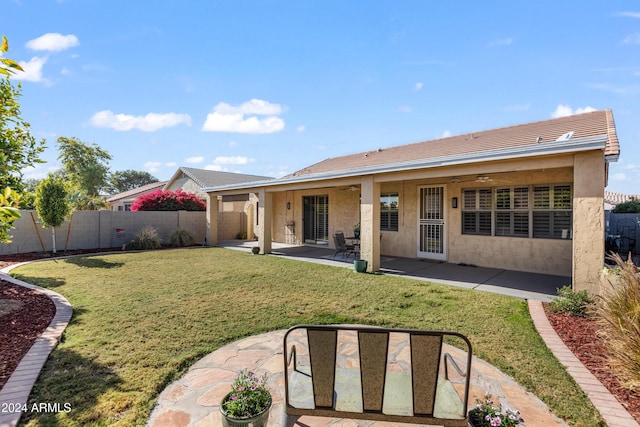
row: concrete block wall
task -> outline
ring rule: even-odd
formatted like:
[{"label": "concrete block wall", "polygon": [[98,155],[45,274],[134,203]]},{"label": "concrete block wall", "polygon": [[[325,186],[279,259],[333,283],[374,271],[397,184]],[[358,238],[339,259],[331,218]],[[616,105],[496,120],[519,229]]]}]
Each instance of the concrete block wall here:
[{"label": "concrete block wall", "polygon": [[[75,211],[70,219],[55,229],[56,241],[56,247],[58,251],[69,249],[119,248],[124,244],[129,242],[144,226],[151,226],[156,229],[162,241],[168,243],[171,234],[180,227],[191,232],[198,243],[204,243],[206,234],[206,212],[175,211],[171,212],[123,212],[102,210],[100,211]],[[43,228],[35,211],[23,210],[21,218],[14,223],[14,229],[9,232],[12,236],[12,243],[0,246],[0,255],[7,254],[47,251],[52,251],[52,234],[50,228]],[[227,230],[224,234],[233,234],[233,239],[240,229]],[[235,222],[224,226],[237,226]]]}]

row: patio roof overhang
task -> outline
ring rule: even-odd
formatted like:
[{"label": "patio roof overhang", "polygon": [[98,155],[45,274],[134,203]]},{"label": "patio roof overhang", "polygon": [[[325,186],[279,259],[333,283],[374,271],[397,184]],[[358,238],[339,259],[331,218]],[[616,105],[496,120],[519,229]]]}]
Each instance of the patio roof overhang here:
[{"label": "patio roof overhang", "polygon": [[[284,185],[310,183],[321,181],[360,177],[358,176],[410,171],[433,168],[514,159],[520,159],[529,157],[554,155],[597,150],[604,150],[609,135],[599,135],[584,138],[550,142],[539,144],[468,153],[462,155],[446,156],[393,163],[319,173],[285,177],[279,179],[250,182],[202,188],[202,192],[213,193],[218,193],[241,190],[256,190]],[[615,160],[605,159],[609,161],[617,161],[617,156]]]}]

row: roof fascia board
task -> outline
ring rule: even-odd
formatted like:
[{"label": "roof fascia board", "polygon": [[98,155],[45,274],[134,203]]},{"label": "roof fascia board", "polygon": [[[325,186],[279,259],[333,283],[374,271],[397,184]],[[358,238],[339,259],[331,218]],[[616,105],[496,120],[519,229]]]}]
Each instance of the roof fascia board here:
[{"label": "roof fascia board", "polygon": [[569,153],[604,149],[608,135],[595,136],[564,141],[557,141],[536,145],[529,145],[522,147],[515,147],[504,149],[498,149],[460,155],[446,156],[436,158],[394,163],[322,173],[312,174],[272,180],[251,182],[244,185],[238,184],[203,188],[202,192],[211,192],[255,188],[260,188],[288,184],[340,178],[345,178],[364,175],[406,171],[411,170],[464,164],[521,158],[526,157]]}]

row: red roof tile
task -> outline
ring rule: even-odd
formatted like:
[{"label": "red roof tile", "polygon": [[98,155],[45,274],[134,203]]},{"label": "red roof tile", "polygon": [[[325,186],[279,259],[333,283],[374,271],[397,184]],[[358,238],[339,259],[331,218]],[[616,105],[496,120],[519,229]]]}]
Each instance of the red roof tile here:
[{"label": "red roof tile", "polygon": [[611,110],[600,110],[593,112],[478,132],[433,140],[330,158],[293,173],[289,177],[389,164],[401,162],[467,154],[500,149],[534,146],[555,141],[561,136],[572,131],[571,140],[596,136],[608,136],[604,154],[608,156],[618,155],[620,150]]}]

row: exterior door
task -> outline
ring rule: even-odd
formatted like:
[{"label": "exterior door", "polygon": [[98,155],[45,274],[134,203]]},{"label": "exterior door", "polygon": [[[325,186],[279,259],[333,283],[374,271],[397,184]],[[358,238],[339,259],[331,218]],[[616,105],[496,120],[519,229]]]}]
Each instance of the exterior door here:
[{"label": "exterior door", "polygon": [[320,196],[307,196],[303,197],[304,209],[304,242],[316,244],[328,244],[328,195],[322,195]]},{"label": "exterior door", "polygon": [[439,260],[446,260],[446,235],[445,212],[444,204],[445,200],[445,186],[430,186],[419,188],[419,193],[418,216],[419,220],[418,227],[418,257]]}]

